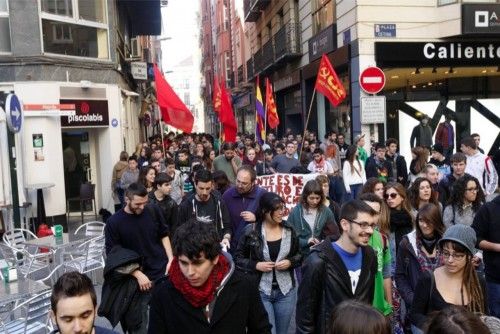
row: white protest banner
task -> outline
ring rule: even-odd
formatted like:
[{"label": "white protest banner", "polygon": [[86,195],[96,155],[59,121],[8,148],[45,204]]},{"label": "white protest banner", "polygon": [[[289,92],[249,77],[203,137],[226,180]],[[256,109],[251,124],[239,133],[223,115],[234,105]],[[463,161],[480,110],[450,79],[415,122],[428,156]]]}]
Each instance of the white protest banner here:
[{"label": "white protest banner", "polygon": [[276,174],[259,176],[257,178],[257,184],[268,191],[276,193],[284,200],[286,208],[284,215],[286,220],[292,208],[296,206],[300,201],[300,199],[304,185],[310,180],[314,179],[319,174],[285,174],[280,173]]}]

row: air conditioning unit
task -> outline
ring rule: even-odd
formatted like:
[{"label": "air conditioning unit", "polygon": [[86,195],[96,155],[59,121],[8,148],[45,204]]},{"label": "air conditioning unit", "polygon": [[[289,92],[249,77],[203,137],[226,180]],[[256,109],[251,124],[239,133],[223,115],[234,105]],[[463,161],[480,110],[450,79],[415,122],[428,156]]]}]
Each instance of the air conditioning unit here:
[{"label": "air conditioning unit", "polygon": [[131,38],[130,41],[130,47],[131,53],[130,57],[133,58],[139,58],[141,57],[140,53],[141,53],[139,41],[137,38]]}]

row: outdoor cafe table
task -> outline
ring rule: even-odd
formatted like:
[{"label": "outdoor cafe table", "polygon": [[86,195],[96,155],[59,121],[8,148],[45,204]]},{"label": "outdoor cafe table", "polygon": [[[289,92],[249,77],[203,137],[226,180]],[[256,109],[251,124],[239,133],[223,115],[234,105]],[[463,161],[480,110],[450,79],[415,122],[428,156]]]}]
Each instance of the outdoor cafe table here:
[{"label": "outdoor cafe table", "polygon": [[0,306],[4,306],[8,304],[17,300],[26,299],[32,296],[50,288],[46,285],[41,282],[32,280],[21,276],[15,281],[13,282],[0,281]]},{"label": "outdoor cafe table", "polygon": [[61,264],[63,261],[62,256],[63,252],[61,251],[65,248],[77,246],[93,238],[82,234],[77,234],[63,233],[61,237],[56,237],[52,235],[40,238],[27,240],[22,243],[25,245],[33,246],[41,248],[47,248],[53,250],[55,254],[56,265]]}]

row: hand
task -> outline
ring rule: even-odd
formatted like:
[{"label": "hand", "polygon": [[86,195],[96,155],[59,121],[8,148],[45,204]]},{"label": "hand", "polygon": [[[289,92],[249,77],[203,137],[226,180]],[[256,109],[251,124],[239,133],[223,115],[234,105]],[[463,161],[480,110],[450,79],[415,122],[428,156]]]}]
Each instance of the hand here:
[{"label": "hand", "polygon": [[256,221],[256,217],[255,214],[249,211],[242,211],[240,215],[246,223],[247,222],[252,223]]},{"label": "hand", "polygon": [[289,269],[291,265],[291,261],[287,259],[283,260],[282,260],[276,263],[275,266],[276,269],[282,271]]},{"label": "hand", "polygon": [[312,237],[308,239],[308,245],[315,245],[321,242],[317,239],[313,237]]},{"label": "hand", "polygon": [[275,263],[273,262],[258,262],[256,266],[256,268],[258,271],[265,272],[270,272],[275,267]]},{"label": "hand", "polygon": [[224,251],[228,251],[226,250],[230,249],[230,242],[228,238],[223,238],[225,239],[222,239],[221,243],[220,243]]},{"label": "hand", "polygon": [[473,256],[472,261],[471,259],[472,264],[474,267],[475,268],[479,267],[479,264],[480,266],[482,260],[481,259],[481,258],[477,256]]},{"label": "hand", "polygon": [[146,275],[139,270],[135,270],[132,274],[137,280],[141,291],[147,291],[151,289],[152,287],[152,283]]}]

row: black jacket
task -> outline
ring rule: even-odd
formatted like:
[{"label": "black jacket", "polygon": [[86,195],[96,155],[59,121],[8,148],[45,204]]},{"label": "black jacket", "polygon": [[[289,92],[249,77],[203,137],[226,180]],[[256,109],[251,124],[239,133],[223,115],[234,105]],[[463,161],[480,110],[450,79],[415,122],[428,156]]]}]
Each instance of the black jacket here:
[{"label": "black jacket", "polygon": [[[473,220],[472,227],[475,230],[477,238],[477,246],[479,246],[480,242],[484,240],[494,243],[500,243],[500,222],[498,217],[500,217],[500,194],[490,202],[484,204],[478,211]],[[487,281],[500,284],[500,253],[484,250],[483,251],[483,258],[485,266],[485,276]]]},{"label": "black jacket", "polygon": [[377,260],[374,250],[370,247],[362,247],[362,265],[360,277],[354,295],[351,288],[351,280],[346,267],[338,253],[334,250],[330,238],[311,248],[311,253],[305,261],[302,268],[303,276],[298,292],[296,315],[297,334],[304,333],[316,333],[320,334],[329,333],[329,325],[332,309],[344,300],[354,299],[371,304],[374,296],[374,283],[377,270]]},{"label": "black jacket", "polygon": [[116,245],[108,254],[104,270],[104,282],[102,290],[101,302],[98,311],[99,316],[107,318],[114,328],[120,320],[123,330],[138,328],[142,322],[141,309],[140,304],[137,302],[140,295],[139,287],[136,278],[131,275],[118,272],[117,269],[132,264],[141,264],[141,256],[133,251]]},{"label": "black jacket", "polygon": [[[408,169],[406,161],[404,157],[396,153],[394,156],[390,156],[386,153],[386,160],[391,166],[392,171],[393,169],[392,177],[393,178],[388,181],[395,181],[400,183],[404,186],[406,187],[407,186],[408,178]],[[394,171],[396,171],[396,174],[394,174]]]},{"label": "black jacket", "polygon": [[209,322],[205,314],[205,308],[194,308],[172,284],[168,277],[160,281],[154,288],[150,305],[150,316],[148,334],[165,334],[180,333],[189,334],[193,333],[200,334],[271,334],[271,326],[264,308],[256,285],[242,273],[233,271],[216,294],[216,298],[211,304],[212,313]]},{"label": "black jacket", "polygon": [[376,177],[380,180],[387,182],[388,180],[393,178],[393,172],[391,163],[386,160],[378,161],[375,157],[371,157],[367,160],[365,170],[366,168],[366,178]]},{"label": "black jacket", "polygon": [[[210,197],[209,201],[212,201],[214,203],[215,211],[215,219],[214,226],[218,233],[221,238],[226,234],[232,235],[231,222],[229,212],[225,204],[222,200],[218,192],[212,191]],[[196,214],[197,210],[196,205],[197,205],[196,194],[192,193],[184,198],[179,206],[179,213],[178,218],[179,226],[193,218],[196,218]]]},{"label": "black jacket", "polygon": [[165,223],[169,226],[170,235],[173,236],[176,228],[177,228],[178,224],[177,220],[178,216],[178,206],[176,202],[168,195],[165,196],[164,200],[160,201],[155,197],[154,191],[151,191],[148,196],[149,198],[149,203],[154,204],[161,208],[164,217]]},{"label": "black jacket", "polygon": [[[243,234],[240,239],[235,254],[235,261],[237,269],[249,274],[254,274],[256,279],[260,281],[261,272],[256,270],[256,266],[258,262],[265,261],[263,256],[264,242],[261,231],[262,223],[260,222],[255,224],[250,224],[245,227]],[[284,224],[283,224],[285,228],[291,230],[292,241],[290,248],[290,252],[286,258],[291,261],[291,266],[288,270],[292,272],[292,278],[293,284],[295,287],[295,278],[293,274],[293,269],[301,265],[302,257],[300,250],[298,237],[297,237],[294,229],[285,223]]]}]

